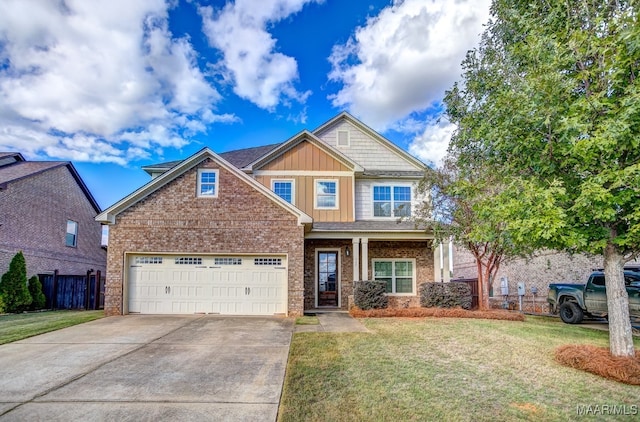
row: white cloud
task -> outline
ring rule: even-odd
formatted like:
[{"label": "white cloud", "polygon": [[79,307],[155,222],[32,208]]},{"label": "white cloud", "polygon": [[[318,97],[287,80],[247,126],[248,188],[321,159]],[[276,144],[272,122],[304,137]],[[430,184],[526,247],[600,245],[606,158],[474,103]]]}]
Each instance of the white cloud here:
[{"label": "white cloud", "polygon": [[293,86],[298,77],[297,60],[276,51],[276,41],[267,30],[267,26],[298,12],[308,3],[323,0],[263,0],[259,1],[245,0],[238,0],[234,3],[227,3],[221,11],[216,12],[209,6],[200,8],[200,13],[203,19],[203,30],[207,36],[211,46],[221,50],[223,58],[216,68],[222,75],[223,79],[233,84],[233,90],[238,96],[251,102],[264,109],[271,110],[282,101],[293,100],[304,103],[311,91],[300,92]]},{"label": "white cloud", "polygon": [[206,124],[217,120],[212,107],[222,97],[207,81],[196,63],[196,54],[187,38],[174,38],[168,29],[168,5],[162,0],[97,0],[89,2],[84,0],[47,1],[31,0],[4,0],[0,5],[0,141],[0,148],[18,150],[29,156],[41,155],[83,161],[126,163],[133,158],[146,156],[159,148],[180,147],[189,142],[183,137],[206,130]]},{"label": "white cloud", "polygon": [[409,146],[409,152],[423,161],[437,167],[442,164],[442,160],[446,155],[448,146],[452,135],[456,128],[456,126],[441,116],[440,118],[433,118],[427,121],[427,124],[422,133],[415,137]]},{"label": "white cloud", "polygon": [[332,66],[329,78],[342,84],[342,89],[331,97],[334,106],[347,109],[378,130],[384,130],[415,112],[425,110],[442,99],[445,90],[457,80],[461,72],[460,65],[467,51],[476,46],[484,23],[488,20],[490,0],[475,1],[469,0],[450,1],[446,0],[395,0],[392,5],[386,8],[377,16],[369,19],[366,25],[357,29],[354,36],[345,44],[335,46],[330,59]]}]

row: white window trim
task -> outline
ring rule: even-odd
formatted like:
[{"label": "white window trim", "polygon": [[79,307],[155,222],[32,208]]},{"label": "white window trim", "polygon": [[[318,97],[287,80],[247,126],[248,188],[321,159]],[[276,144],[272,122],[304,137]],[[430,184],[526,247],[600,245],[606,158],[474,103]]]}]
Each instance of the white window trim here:
[{"label": "white window trim", "polygon": [[[371,189],[371,216],[373,219],[392,220],[396,220],[402,217],[397,217],[393,215],[395,201],[393,195],[393,187],[406,187],[410,188],[411,194],[410,207],[411,205],[410,213],[409,217],[413,216],[414,208],[415,193],[412,184],[402,183],[373,183]],[[375,213],[374,199],[375,195],[375,187],[391,187],[391,216],[376,216]]]},{"label": "white window trim", "polygon": [[295,206],[295,179],[279,179],[275,178],[277,179],[271,179],[271,189],[275,194],[275,183],[280,182],[287,182],[291,183],[291,204]]},{"label": "white window trim", "polygon": [[[202,198],[217,198],[218,196],[220,187],[219,170],[215,169],[198,169],[197,178],[197,197]],[[215,195],[205,195],[201,194],[201,177],[202,173],[215,173],[215,180],[216,178],[215,187]]]},{"label": "white window trim", "polygon": [[[336,146],[339,147],[349,147],[350,145],[350,131],[348,130],[337,130],[336,135]],[[347,143],[345,144],[340,144],[340,133],[346,133],[347,135]]]},{"label": "white window trim", "polygon": [[393,262],[394,264],[392,268],[392,286],[395,291],[396,286],[395,281],[395,262],[412,262],[413,266],[412,283],[412,293],[399,293],[391,292],[386,294],[389,296],[417,296],[416,275],[417,272],[416,261],[414,258],[392,258],[388,259],[379,258],[375,259],[371,259],[371,263],[372,279],[375,280],[375,263],[380,262]]},{"label": "white window trim", "polygon": [[[314,179],[314,209],[321,210],[339,210],[339,194],[340,196],[339,187],[339,179]],[[318,207],[318,192],[317,188],[319,182],[331,182],[335,183],[336,189],[336,194],[335,192],[336,199],[334,207]]]}]

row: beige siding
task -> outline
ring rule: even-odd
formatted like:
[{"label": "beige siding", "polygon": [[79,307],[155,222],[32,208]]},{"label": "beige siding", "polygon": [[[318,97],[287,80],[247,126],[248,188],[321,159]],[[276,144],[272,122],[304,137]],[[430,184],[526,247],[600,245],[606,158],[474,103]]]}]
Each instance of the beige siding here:
[{"label": "beige siding", "polygon": [[[353,180],[353,176],[337,176],[315,175],[294,176],[288,175],[257,175],[256,180],[271,190],[273,179],[285,179],[294,181],[294,199],[293,204],[301,210],[312,217],[314,221],[349,222],[354,221]],[[334,180],[338,181],[338,210],[323,210],[315,209],[314,196],[314,192],[315,180]]]},{"label": "beige siding", "polygon": [[[383,170],[410,171],[423,170],[408,161],[404,158],[382,144],[346,121],[340,121],[335,125],[327,128],[323,131],[315,134],[323,141],[342,152],[342,153],[368,170]],[[350,146],[337,146],[337,131],[344,130],[349,132],[350,140]]]},{"label": "beige siding", "polygon": [[343,163],[338,161],[316,146],[308,142],[303,141],[272,161],[263,166],[260,170],[273,171],[283,170],[320,171],[350,171]]}]

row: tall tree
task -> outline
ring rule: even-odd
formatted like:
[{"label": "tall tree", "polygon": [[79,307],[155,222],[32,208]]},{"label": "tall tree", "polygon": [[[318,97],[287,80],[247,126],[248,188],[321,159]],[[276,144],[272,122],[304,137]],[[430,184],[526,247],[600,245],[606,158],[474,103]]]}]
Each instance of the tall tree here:
[{"label": "tall tree", "polygon": [[463,82],[454,86],[446,95],[449,118],[459,126],[450,146],[458,158],[457,164],[463,168],[480,159],[493,167],[507,183],[492,205],[492,213],[505,221],[513,242],[527,242],[537,246],[603,255],[607,288],[611,354],[618,356],[633,356],[634,351],[623,272],[624,263],[640,254],[640,86],[638,80],[640,69],[640,28],[635,0],[564,0],[493,0],[492,18],[477,49],[469,53],[464,63]]},{"label": "tall tree", "polygon": [[31,303],[31,296],[28,289],[26,270],[26,262],[24,256],[20,250],[12,259],[10,263],[9,270],[0,278],[0,296],[2,296],[6,312],[15,312],[20,311],[25,307]]}]

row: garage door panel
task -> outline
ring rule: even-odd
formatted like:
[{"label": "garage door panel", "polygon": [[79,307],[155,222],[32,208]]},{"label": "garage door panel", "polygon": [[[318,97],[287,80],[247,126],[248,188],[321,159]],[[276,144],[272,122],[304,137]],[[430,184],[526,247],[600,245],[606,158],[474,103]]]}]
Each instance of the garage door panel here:
[{"label": "garage door panel", "polygon": [[286,261],[285,257],[267,258],[250,256],[238,257],[177,257],[159,255],[154,257],[144,256],[132,257],[129,274],[129,312],[168,314],[216,313],[238,315],[267,315],[277,313],[286,313],[287,278]]}]

